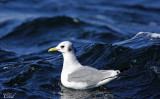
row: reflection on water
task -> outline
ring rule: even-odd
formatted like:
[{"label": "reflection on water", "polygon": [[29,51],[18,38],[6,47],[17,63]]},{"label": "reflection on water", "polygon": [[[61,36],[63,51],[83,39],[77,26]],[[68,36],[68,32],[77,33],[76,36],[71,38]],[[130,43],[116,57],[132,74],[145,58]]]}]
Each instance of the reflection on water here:
[{"label": "reflection on water", "polygon": [[108,89],[102,86],[97,88],[85,90],[76,90],[67,88],[60,84],[61,90],[62,91],[59,91],[60,96],[61,94],[61,99],[98,99],[96,98],[101,99],[112,99],[115,97],[107,90]]}]

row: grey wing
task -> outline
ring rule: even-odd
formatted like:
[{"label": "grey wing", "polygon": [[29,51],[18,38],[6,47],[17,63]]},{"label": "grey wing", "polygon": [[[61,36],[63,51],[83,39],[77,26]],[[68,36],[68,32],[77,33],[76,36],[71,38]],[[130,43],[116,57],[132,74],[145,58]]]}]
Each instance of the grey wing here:
[{"label": "grey wing", "polygon": [[68,75],[68,81],[70,82],[74,81],[72,82],[80,82],[87,83],[88,86],[91,86],[96,84],[105,78],[105,74],[96,69],[85,66],[86,67],[81,68],[78,70]]}]

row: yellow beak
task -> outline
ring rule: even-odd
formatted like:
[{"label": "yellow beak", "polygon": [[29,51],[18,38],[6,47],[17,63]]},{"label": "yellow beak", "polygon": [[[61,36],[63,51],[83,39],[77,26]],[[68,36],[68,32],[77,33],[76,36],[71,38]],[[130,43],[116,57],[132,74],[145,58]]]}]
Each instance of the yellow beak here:
[{"label": "yellow beak", "polygon": [[49,52],[54,51],[58,51],[58,49],[54,47],[55,48],[51,48],[47,51]]}]

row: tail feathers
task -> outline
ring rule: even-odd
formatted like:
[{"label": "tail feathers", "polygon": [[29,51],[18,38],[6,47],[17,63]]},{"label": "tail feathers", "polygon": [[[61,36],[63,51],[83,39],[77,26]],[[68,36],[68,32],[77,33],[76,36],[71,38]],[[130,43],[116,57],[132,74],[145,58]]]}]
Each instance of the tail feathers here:
[{"label": "tail feathers", "polygon": [[120,73],[121,73],[132,68],[132,66],[131,66],[124,68],[120,70],[119,69]]}]

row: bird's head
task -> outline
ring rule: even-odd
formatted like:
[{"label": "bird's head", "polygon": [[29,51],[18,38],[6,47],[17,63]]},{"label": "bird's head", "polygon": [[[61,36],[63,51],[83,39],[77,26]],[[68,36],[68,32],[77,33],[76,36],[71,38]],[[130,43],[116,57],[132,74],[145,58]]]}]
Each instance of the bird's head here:
[{"label": "bird's head", "polygon": [[64,54],[65,53],[75,52],[74,51],[74,49],[71,42],[69,41],[65,41],[63,42],[62,42],[58,45],[55,47],[49,49],[48,52],[54,51],[58,51]]}]

